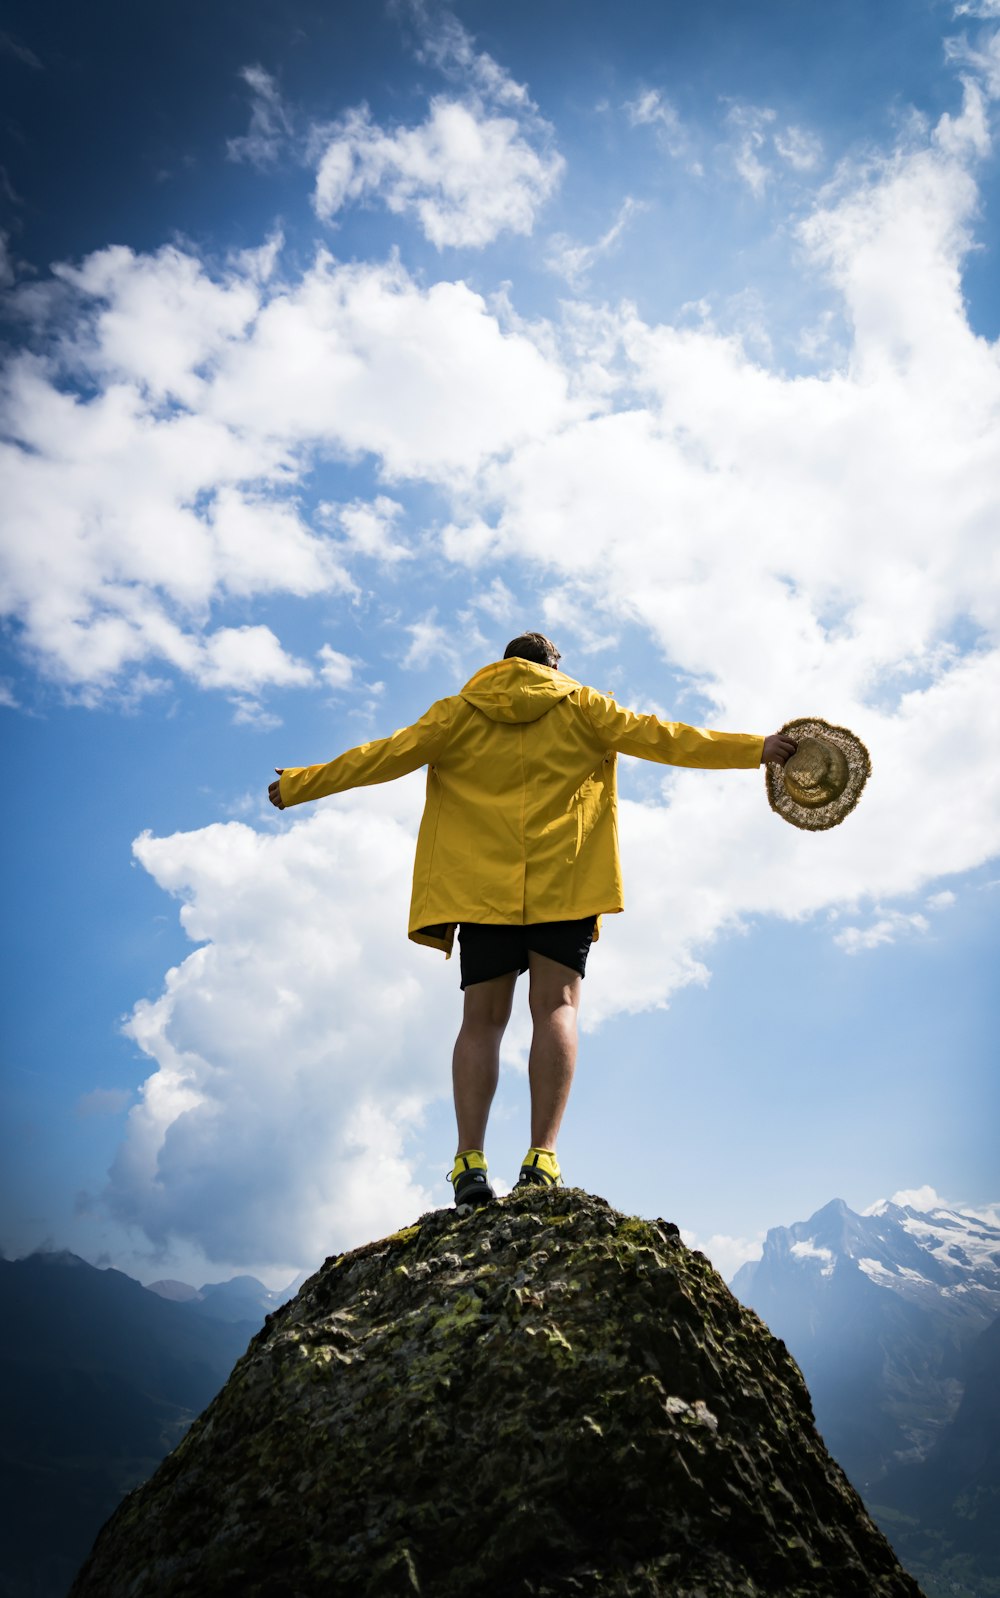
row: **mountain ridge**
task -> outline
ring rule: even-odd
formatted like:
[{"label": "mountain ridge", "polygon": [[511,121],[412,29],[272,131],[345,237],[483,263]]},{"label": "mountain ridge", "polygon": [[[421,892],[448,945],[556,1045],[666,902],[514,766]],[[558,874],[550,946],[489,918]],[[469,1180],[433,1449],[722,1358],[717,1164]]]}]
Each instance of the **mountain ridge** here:
[{"label": "mountain ridge", "polygon": [[862,1215],[835,1198],[805,1221],[769,1230],[760,1260],[745,1265],[732,1277],[731,1288],[787,1342],[809,1382],[819,1424],[829,1446],[856,1485],[868,1491],[893,1467],[925,1458],[958,1409],[964,1388],[966,1352],[1000,1312],[1000,1228],[979,1216],[941,1207],[927,1212],[886,1200]]},{"label": "mountain ridge", "polygon": [[0,1403],[6,1424],[0,1448],[0,1502],[4,1519],[3,1598],[61,1598],[99,1527],[129,1488],[149,1475],[217,1391],[262,1321],[238,1322],[196,1313],[194,1308],[161,1298],[121,1271],[95,1267],[66,1249],[0,1261]]}]

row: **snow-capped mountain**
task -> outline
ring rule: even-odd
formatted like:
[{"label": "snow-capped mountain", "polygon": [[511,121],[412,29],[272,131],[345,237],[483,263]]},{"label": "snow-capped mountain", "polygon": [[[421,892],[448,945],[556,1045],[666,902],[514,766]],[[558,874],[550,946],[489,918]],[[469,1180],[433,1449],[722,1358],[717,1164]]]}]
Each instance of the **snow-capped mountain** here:
[{"label": "snow-capped mountain", "polygon": [[761,1260],[743,1266],[733,1279],[733,1292],[760,1314],[798,1360],[812,1393],[817,1420],[831,1450],[859,1487],[871,1484],[896,1462],[923,1459],[958,1407],[963,1392],[965,1351],[1000,1312],[1000,1227],[983,1217],[943,1208],[925,1211],[886,1201],[862,1215],[835,1199],[807,1221],[769,1231]]}]

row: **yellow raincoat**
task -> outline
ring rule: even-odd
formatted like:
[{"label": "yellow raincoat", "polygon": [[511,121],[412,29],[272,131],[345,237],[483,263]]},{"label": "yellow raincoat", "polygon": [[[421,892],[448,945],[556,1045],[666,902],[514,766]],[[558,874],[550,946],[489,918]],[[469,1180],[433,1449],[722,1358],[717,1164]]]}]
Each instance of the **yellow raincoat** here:
[{"label": "yellow raincoat", "polygon": [[523,925],[621,911],[623,900],[617,829],[616,756],[619,752],[666,764],[716,769],[757,767],[762,754],[763,737],[707,731],[635,714],[557,670],[515,657],[485,666],[458,694],[438,701],[413,725],[349,751],[326,764],[285,770],[280,779],[280,795],[286,806],[402,776],[427,765],[426,803],[417,841],[408,937],[450,954],[458,922]]}]

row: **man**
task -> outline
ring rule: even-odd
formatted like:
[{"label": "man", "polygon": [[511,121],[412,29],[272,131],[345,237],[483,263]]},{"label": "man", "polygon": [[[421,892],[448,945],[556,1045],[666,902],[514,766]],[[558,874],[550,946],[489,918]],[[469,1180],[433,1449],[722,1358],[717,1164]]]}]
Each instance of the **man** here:
[{"label": "man", "polygon": [[529,632],[510,641],[502,661],[486,666],[457,695],[438,701],[412,726],[347,752],[325,765],[279,769],[268,795],[278,809],[428,768],[426,801],[417,843],[409,923],[410,940],[451,953],[457,927],[465,1010],[453,1057],[453,1084],[459,1146],[451,1176],[456,1205],[479,1204],[493,1200],[484,1151],[487,1120],[498,1081],[500,1044],[509,1018],[517,976],[528,970],[532,1037],[528,1066],[531,1101],[531,1145],[521,1167],[519,1184],[560,1182],[555,1145],[574,1074],[581,986],[591,942],[598,940],[600,915],[624,909],[617,832],[616,757],[619,752],[667,764],[718,769],[787,761],[797,746],[788,737],[718,733],[635,714],[557,670],[560,654],[544,635]]}]

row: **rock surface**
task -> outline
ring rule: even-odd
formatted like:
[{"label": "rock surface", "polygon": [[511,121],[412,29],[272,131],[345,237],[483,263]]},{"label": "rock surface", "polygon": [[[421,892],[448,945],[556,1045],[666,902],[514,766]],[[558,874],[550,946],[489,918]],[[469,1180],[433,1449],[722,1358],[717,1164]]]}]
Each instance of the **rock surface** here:
[{"label": "rock surface", "polygon": [[254,1339],[223,1390],[149,1482],[129,1495],[106,1526],[72,1590],[72,1598],[377,1598],[421,1594],[426,1598],[528,1598],[575,1594],[587,1598],[920,1598],[815,1431],[807,1390],[786,1349],[735,1299],[704,1257],[686,1250],[673,1225],[627,1218],[580,1190],[529,1190],[478,1213],[436,1211],[396,1235],[329,1261]]}]

